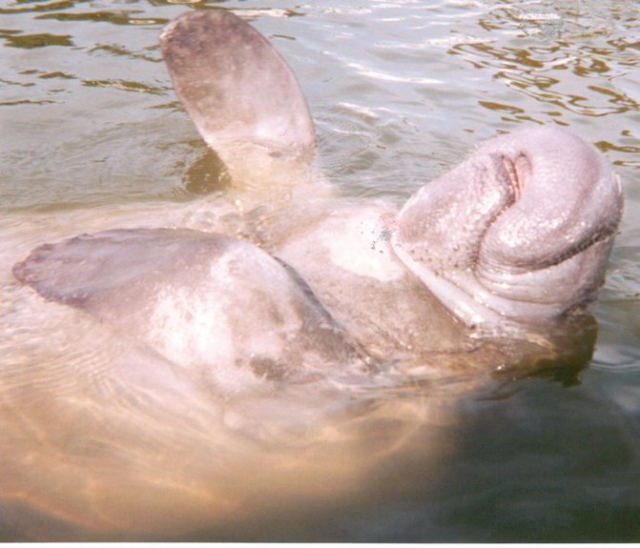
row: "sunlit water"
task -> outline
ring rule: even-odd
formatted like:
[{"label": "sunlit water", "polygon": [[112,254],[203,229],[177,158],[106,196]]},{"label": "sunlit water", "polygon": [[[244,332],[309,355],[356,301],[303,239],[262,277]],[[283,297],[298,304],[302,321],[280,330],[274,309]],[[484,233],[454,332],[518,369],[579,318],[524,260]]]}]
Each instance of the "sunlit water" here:
[{"label": "sunlit water", "polygon": [[[640,277],[639,102],[640,8],[635,0],[492,1],[468,0],[371,2],[330,1],[306,4],[272,1],[193,2],[147,1],[82,2],[73,1],[3,1],[0,6],[0,262],[0,539],[111,539],[457,541],[640,540]],[[41,301],[30,289],[16,286],[9,268],[36,244],[113,226],[206,226],[208,217],[201,201],[215,199],[220,190],[204,145],[173,94],[157,41],[164,24],[187,9],[229,8],[246,17],[278,47],[299,77],[316,122],[324,172],[343,194],[402,202],[418,187],[452,167],[480,140],[530,124],[560,124],[599,146],[621,174],[626,198],[625,216],[610,265],[607,284],[593,310],[599,325],[595,354],[585,369],[523,378],[490,374],[499,363],[448,375],[431,372],[415,385],[304,386],[223,403],[144,348],[94,323],[77,311]]]}]

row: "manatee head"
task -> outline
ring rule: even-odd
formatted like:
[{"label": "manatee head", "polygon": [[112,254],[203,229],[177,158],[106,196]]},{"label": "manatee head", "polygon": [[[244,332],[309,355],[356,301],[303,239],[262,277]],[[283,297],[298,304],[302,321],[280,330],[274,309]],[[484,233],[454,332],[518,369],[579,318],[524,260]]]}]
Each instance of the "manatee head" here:
[{"label": "manatee head", "polygon": [[489,328],[521,322],[533,322],[554,318],[593,299],[603,283],[607,261],[622,213],[623,202],[620,183],[611,166],[595,148],[576,136],[559,129],[546,127],[526,129],[487,141],[467,160],[447,174],[420,189],[402,208],[392,243],[397,255],[450,310],[468,325]]}]

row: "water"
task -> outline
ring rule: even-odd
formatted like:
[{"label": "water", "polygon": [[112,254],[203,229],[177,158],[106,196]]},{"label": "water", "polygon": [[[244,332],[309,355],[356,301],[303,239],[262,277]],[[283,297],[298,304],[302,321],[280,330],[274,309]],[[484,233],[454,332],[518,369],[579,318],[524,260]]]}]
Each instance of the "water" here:
[{"label": "water", "polygon": [[[457,541],[640,541],[640,347],[640,244],[638,172],[640,7],[633,0],[491,1],[471,0],[292,3],[275,1],[182,2],[144,1],[4,1],[0,6],[0,124],[0,208],[2,308],[0,403],[0,539],[107,539]],[[622,178],[626,199],[625,215],[599,302],[592,309],[599,325],[593,358],[578,374],[570,363],[552,374],[512,378],[486,373],[432,380],[420,389],[381,390],[346,402],[327,387],[315,395],[302,387],[275,403],[269,395],[223,407],[215,400],[191,399],[195,388],[168,365],[95,326],[79,313],[39,302],[29,291],[12,286],[9,267],[36,244],[109,226],[169,226],[198,208],[203,195],[219,192],[204,146],[173,94],[156,39],[165,23],[184,11],[208,7],[233,9],[246,17],[281,50],[299,78],[317,124],[324,172],[343,194],[403,201],[413,190],[456,164],[482,139],[529,124],[558,124],[569,128],[607,153]]]}]

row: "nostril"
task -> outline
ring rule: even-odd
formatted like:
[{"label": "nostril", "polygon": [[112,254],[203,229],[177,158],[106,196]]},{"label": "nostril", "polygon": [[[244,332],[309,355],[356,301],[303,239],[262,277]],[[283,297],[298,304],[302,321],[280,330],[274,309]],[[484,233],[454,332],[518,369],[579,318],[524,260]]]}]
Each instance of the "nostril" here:
[{"label": "nostril", "polygon": [[529,160],[524,154],[520,154],[514,159],[507,156],[502,156],[502,163],[507,173],[514,192],[514,200],[517,201],[521,198],[523,192],[531,173],[531,165]]}]

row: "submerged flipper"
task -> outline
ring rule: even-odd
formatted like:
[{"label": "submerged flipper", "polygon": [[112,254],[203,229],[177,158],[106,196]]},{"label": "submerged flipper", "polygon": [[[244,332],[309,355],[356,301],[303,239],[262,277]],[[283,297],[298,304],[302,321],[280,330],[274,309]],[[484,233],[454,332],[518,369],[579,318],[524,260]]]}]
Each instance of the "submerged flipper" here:
[{"label": "submerged flipper", "polygon": [[304,178],[315,157],[316,138],[306,101],[293,73],[271,44],[257,31],[237,16],[226,10],[191,11],[168,25],[161,36],[162,49],[176,92],[203,138],[224,162],[235,185],[243,187],[268,183],[282,185],[281,179]]}]

